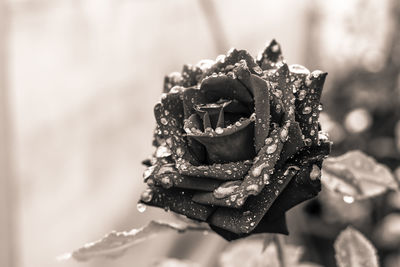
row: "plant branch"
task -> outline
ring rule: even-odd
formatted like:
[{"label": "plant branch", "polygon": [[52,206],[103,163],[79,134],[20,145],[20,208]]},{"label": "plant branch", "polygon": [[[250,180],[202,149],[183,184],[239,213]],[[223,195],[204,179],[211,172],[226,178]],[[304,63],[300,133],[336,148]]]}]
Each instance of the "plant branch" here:
[{"label": "plant branch", "polygon": [[278,260],[279,262],[279,267],[289,267],[286,261],[285,248],[284,240],[282,235],[278,234],[274,234],[273,240],[276,246]]}]

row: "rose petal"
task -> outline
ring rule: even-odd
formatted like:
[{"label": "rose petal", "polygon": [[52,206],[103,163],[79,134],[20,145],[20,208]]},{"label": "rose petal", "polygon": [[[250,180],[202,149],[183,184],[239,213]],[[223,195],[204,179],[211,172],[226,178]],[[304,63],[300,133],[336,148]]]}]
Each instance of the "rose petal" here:
[{"label": "rose petal", "polygon": [[189,150],[187,138],[184,136],[183,127],[183,109],[181,97],[183,91],[177,91],[177,92],[165,94],[162,99],[162,103],[157,104],[154,109],[155,117],[159,128],[168,146],[171,150],[175,159],[182,158],[194,164],[196,164],[198,161]]},{"label": "rose petal", "polygon": [[170,89],[176,86],[182,86],[183,82],[183,78],[180,72],[173,72],[166,76],[165,76],[164,80],[163,93],[167,93],[171,90]]},{"label": "rose petal", "polygon": [[309,147],[307,150],[301,152],[301,153],[298,157],[302,160],[300,165],[306,166],[293,178],[283,192],[279,196],[265,215],[265,217],[277,218],[284,212],[304,201],[316,196],[321,189],[321,183],[320,179],[310,179],[310,174],[315,164],[321,170],[322,159],[330,153],[330,143],[323,142],[320,146]]},{"label": "rose petal", "polygon": [[[289,170],[287,178],[284,182],[288,182],[286,187],[279,183],[275,183],[271,188],[264,188],[260,195],[248,199],[243,207],[239,210],[235,210],[227,208],[219,208],[211,216],[208,221],[214,225],[236,233],[250,233],[265,217],[269,220],[274,220],[280,218],[284,213],[292,207],[303,201],[313,197],[320,191],[320,179],[310,179],[310,173],[313,164],[320,164],[321,160],[330,152],[330,143],[324,143],[319,146],[313,147],[306,150],[302,151],[300,155],[289,162],[275,174],[271,176],[271,185],[274,181],[278,181],[277,177],[285,176],[285,170]],[[247,216],[244,216],[243,211],[248,209]],[[290,178],[291,174],[295,177]],[[297,168],[300,171],[296,172]]]},{"label": "rose petal", "polygon": [[235,126],[228,128],[221,129],[221,133],[215,132],[213,131],[208,133],[188,134],[189,137],[194,139],[206,147],[207,155],[209,163],[219,163],[234,162],[253,158],[255,154],[254,147],[251,145],[254,137],[254,128],[250,119],[241,122],[239,127]]},{"label": "rose petal", "polygon": [[269,90],[270,88],[268,83],[262,79],[254,75],[251,75],[249,87],[253,88],[254,93],[255,109],[256,116],[255,125],[255,139],[254,143],[257,153],[264,146],[264,142],[267,137],[269,133],[269,123],[270,125],[269,118],[270,114],[269,97]]},{"label": "rose petal", "polygon": [[253,98],[248,90],[238,79],[234,79],[228,76],[224,75],[218,76],[216,75],[207,77],[203,80],[200,87],[200,91],[204,92],[207,103],[214,103],[221,99],[233,100],[234,99],[246,104],[247,106],[253,103]]},{"label": "rose petal", "polygon": [[214,73],[226,73],[232,70],[235,64],[242,60],[244,60],[252,73],[255,74],[260,71],[258,66],[255,62],[252,56],[245,50],[243,50],[231,49],[228,53],[223,59],[223,60],[218,61],[212,66],[203,74],[202,78],[204,78],[213,74]]},{"label": "rose petal", "polygon": [[257,197],[248,198],[245,204],[241,209],[219,208],[214,212],[208,220],[211,224],[235,233],[249,233],[253,231],[262,219],[265,214],[279,195],[297,172],[295,168],[289,168],[292,166],[287,166],[287,168],[278,170],[278,171],[270,177],[270,182]]},{"label": "rose petal", "polygon": [[173,187],[185,189],[190,189],[202,191],[212,191],[218,187],[222,182],[212,179],[206,178],[199,178],[183,175],[178,172],[175,168],[174,164],[171,165],[166,165],[156,168],[153,173],[151,177],[153,184],[163,187],[167,189]]},{"label": "rose petal", "polygon": [[177,165],[178,170],[181,174],[190,176],[201,177],[207,177],[216,179],[221,180],[235,180],[242,179],[247,173],[252,166],[252,162],[248,160],[245,161],[231,162],[223,164],[219,164],[205,165],[195,166],[188,163],[180,164]]},{"label": "rose petal", "polygon": [[197,66],[194,66],[189,64],[185,64],[183,67],[182,72],[182,86],[186,87],[190,87],[195,85],[199,82],[200,78],[201,77],[203,72],[201,68]]},{"label": "rose petal", "polygon": [[191,200],[192,196],[192,193],[183,191],[180,189],[166,189],[158,187],[151,187],[151,188],[145,191],[147,197],[143,197],[144,194],[142,194],[142,198],[140,202],[147,205],[159,207],[163,208],[166,210],[171,210],[178,213],[186,216],[193,219],[204,221],[211,215],[215,208],[209,206],[205,206],[194,202]]},{"label": "rose petal", "polygon": [[308,75],[304,83],[304,84],[296,94],[296,121],[298,121],[302,130],[304,136],[304,140],[305,144],[309,146],[318,144],[318,119],[320,111],[319,109],[320,101],[322,90],[327,74],[320,71],[315,71]]},{"label": "rose petal", "polygon": [[[199,203],[213,205],[238,208],[242,207],[249,195],[258,195],[264,187],[264,186],[270,182],[269,177],[274,169],[275,165],[279,158],[280,153],[283,147],[283,143],[280,138],[281,129],[279,130],[276,129],[272,131],[268,141],[258,154],[255,161],[248,174],[244,179],[240,186],[234,189],[236,190],[227,191],[226,195],[222,197],[215,197],[215,192],[222,191],[222,189],[218,188],[212,193],[203,193],[195,194],[193,200]],[[224,185],[221,185],[222,188]]]},{"label": "rose petal", "polygon": [[277,43],[275,39],[272,39],[272,40],[262,53],[259,56],[256,61],[259,66],[264,70],[272,69],[276,67],[278,65],[277,63],[283,62],[283,58],[281,48],[279,43]]}]

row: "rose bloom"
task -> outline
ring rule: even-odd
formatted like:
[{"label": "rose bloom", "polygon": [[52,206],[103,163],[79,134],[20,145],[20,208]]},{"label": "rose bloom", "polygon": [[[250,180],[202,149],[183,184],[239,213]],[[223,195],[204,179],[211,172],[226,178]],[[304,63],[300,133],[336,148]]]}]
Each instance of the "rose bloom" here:
[{"label": "rose bloom", "polygon": [[141,195],[141,203],[170,210],[198,221],[207,222],[214,231],[229,241],[256,233],[288,233],[285,216],[285,212],[292,207],[317,195],[321,189],[320,170],[323,159],[330,153],[330,142],[320,130],[318,119],[321,108],[320,97],[327,73],[317,71],[311,72],[301,65],[288,65],[284,62],[279,45],[274,39],[255,61],[246,50],[231,49],[226,56],[219,56],[216,61],[203,60],[195,66],[185,65],[181,73],[173,73],[165,78],[164,93],[154,109],[157,125],[154,137],[155,152],[150,159],[143,162],[148,166],[144,173],[144,180],[149,187]]}]

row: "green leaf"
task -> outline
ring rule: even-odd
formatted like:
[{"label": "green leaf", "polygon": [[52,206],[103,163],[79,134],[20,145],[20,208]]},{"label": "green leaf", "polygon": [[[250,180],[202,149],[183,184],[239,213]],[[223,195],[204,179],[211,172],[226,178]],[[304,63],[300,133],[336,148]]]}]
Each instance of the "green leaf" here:
[{"label": "green leaf", "polygon": [[98,257],[104,257],[115,258],[120,256],[129,248],[151,238],[153,238],[160,234],[173,231],[181,233],[191,230],[203,231],[207,231],[210,229],[203,224],[197,223],[186,223],[182,222],[176,223],[156,221],[151,221],[144,227],[137,229],[133,229],[127,232],[126,231],[120,232],[113,231],[97,241],[86,244],[80,248],[70,253],[63,255],[58,258],[60,260],[64,260],[72,258],[78,261],[84,261]]},{"label": "green leaf", "polygon": [[331,157],[325,160],[323,164],[322,175],[322,181],[325,187],[336,193],[341,194],[346,202],[350,203],[356,200],[370,198],[381,194],[390,189],[394,190],[398,189],[398,185],[392,173],[388,168],[371,157],[358,150],[354,150],[346,153],[338,157]]},{"label": "green leaf", "polygon": [[335,256],[338,267],[379,267],[378,258],[376,250],[372,244],[358,231],[351,227],[349,227],[342,231],[334,243],[335,252]]}]

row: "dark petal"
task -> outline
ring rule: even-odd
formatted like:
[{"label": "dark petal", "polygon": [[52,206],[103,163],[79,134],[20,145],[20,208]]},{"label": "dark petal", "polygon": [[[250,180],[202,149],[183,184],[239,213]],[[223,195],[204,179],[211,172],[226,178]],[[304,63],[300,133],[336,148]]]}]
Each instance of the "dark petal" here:
[{"label": "dark petal", "polygon": [[189,191],[183,191],[180,189],[166,189],[158,187],[151,187],[150,192],[146,194],[151,196],[150,199],[146,198],[143,198],[143,193],[141,202],[147,205],[152,206],[163,208],[167,210],[171,210],[175,212],[186,216],[190,218],[202,221],[206,221],[209,216],[211,215],[215,208],[208,206],[201,205],[196,203],[191,200],[193,194]]},{"label": "dark petal", "polygon": [[202,191],[212,191],[222,183],[219,181],[214,179],[193,177],[180,174],[176,169],[174,164],[165,164],[167,165],[158,166],[154,169],[151,175],[152,183],[158,186],[163,187],[167,189],[173,187],[185,189],[190,189]]},{"label": "dark petal", "polygon": [[182,86],[183,84],[183,78],[180,72],[173,72],[166,76],[165,76],[164,80],[163,93],[168,93],[172,87],[177,86]]},{"label": "dark petal", "polygon": [[220,72],[225,74],[232,70],[235,64],[243,60],[253,74],[255,74],[260,71],[258,66],[255,62],[253,58],[246,50],[241,50],[233,49],[228,52],[228,53],[226,57],[222,61],[218,61],[210,68],[203,74],[202,78],[209,76],[214,73],[220,73]]},{"label": "dark petal", "polygon": [[203,80],[200,87],[200,91],[203,92],[207,102],[205,103],[214,103],[221,99],[232,100],[236,99],[240,102],[250,105],[253,101],[253,97],[248,90],[239,80],[224,75],[218,76],[211,76]]},{"label": "dark petal", "polygon": [[283,59],[281,48],[279,42],[278,44],[274,38],[270,43],[265,49],[262,53],[257,59],[257,64],[264,70],[272,69],[276,67],[277,63],[282,63]]},{"label": "dark petal", "polygon": [[200,104],[204,104],[208,102],[203,91],[201,91],[197,88],[187,88],[183,93],[183,98],[184,118],[186,119],[190,117],[191,115],[196,113],[195,107]]},{"label": "dark petal", "polygon": [[228,241],[232,241],[240,238],[244,238],[250,235],[250,234],[265,233],[275,233],[288,234],[287,226],[286,221],[285,215],[283,215],[274,220],[269,219],[271,218],[264,217],[257,226],[251,233],[247,234],[239,234],[235,233],[225,230],[222,228],[210,224],[210,228],[226,240]]},{"label": "dark petal", "polygon": [[282,149],[279,160],[276,165],[275,169],[281,168],[286,162],[286,161],[294,155],[304,147],[304,144],[302,140],[302,133],[298,123],[296,122],[292,122],[289,127],[288,135],[288,139],[285,143]]},{"label": "dark petal", "polygon": [[320,110],[319,111],[320,99],[322,90],[327,74],[319,71],[315,71],[306,77],[304,84],[296,94],[296,121],[298,121],[302,130],[304,137],[305,144],[309,146],[318,144],[318,121]]},{"label": "dark petal", "polygon": [[253,88],[255,105],[255,112],[256,116],[255,125],[255,139],[254,143],[257,154],[264,145],[265,140],[268,136],[269,132],[269,118],[270,114],[269,97],[269,84],[265,81],[259,77],[251,74],[250,83],[250,87]]},{"label": "dark petal", "polygon": [[247,119],[238,127],[234,126],[230,128],[224,128],[222,133],[213,132],[207,133],[207,132],[199,134],[188,134],[189,137],[194,139],[202,144],[206,147],[207,155],[209,163],[221,163],[234,162],[253,158],[255,154],[253,145],[254,131],[253,122]]},{"label": "dark petal", "polygon": [[304,151],[303,150],[293,162],[300,166],[303,166],[293,179],[290,182],[283,192],[279,196],[264,217],[276,218],[286,211],[308,199],[315,197],[321,189],[321,183],[320,179],[310,179],[310,172],[312,171],[314,163],[320,170],[322,165],[322,158],[326,156],[330,153],[330,143],[323,143],[319,146],[313,146]]},{"label": "dark petal", "polygon": [[[247,198],[251,195],[258,195],[262,190],[266,186],[274,192],[276,191],[274,182],[268,179],[273,171],[283,146],[283,143],[280,137],[282,130],[287,128],[283,128],[279,130],[276,129],[272,132],[266,145],[261,149],[256,158],[255,161],[248,174],[240,185],[228,190],[227,191],[226,184],[223,184],[212,193],[203,193],[195,194],[193,200],[199,203],[219,206],[239,208],[243,206]],[[284,185],[285,185],[284,181],[281,181],[280,185]],[[279,191],[284,189],[279,186]]]},{"label": "dark petal", "polygon": [[283,64],[271,77],[272,91],[271,89],[273,95],[278,97],[282,102],[282,108],[285,114],[284,120],[290,120],[295,121],[295,105],[294,107],[295,101],[295,97],[292,89],[290,86],[290,73],[287,64]]},{"label": "dark petal", "polygon": [[171,150],[175,159],[182,158],[194,164],[198,164],[198,159],[192,154],[188,146],[188,142],[183,131],[183,112],[182,101],[180,97],[183,92],[178,92],[172,93],[165,94],[162,100],[162,103],[157,104],[154,109],[155,117],[160,131],[168,146]]},{"label": "dark petal", "polygon": [[[184,121],[184,129],[186,133],[199,132],[203,131],[203,124],[200,118],[197,114],[192,114],[189,118]],[[192,138],[187,138],[188,142],[188,146],[190,147],[190,150],[195,157],[197,158],[200,163],[205,162],[206,158],[206,151],[204,146],[200,143]]]},{"label": "dark petal", "polygon": [[241,209],[223,208],[218,208],[211,216],[208,220],[211,224],[236,233],[249,233],[253,231],[260,222],[275,200],[287,185],[296,173],[296,169],[289,167],[286,169],[281,169],[271,176],[270,181],[258,196],[249,197],[244,205]]},{"label": "dark petal", "polygon": [[243,179],[243,178],[247,173],[252,166],[252,162],[248,160],[245,161],[231,162],[223,164],[219,164],[205,165],[195,166],[188,163],[181,164],[177,164],[178,171],[182,174],[185,175],[199,177],[207,177],[216,179],[224,181],[235,180]]},{"label": "dark petal", "polygon": [[190,64],[186,64],[183,66],[182,73],[182,85],[187,88],[195,85],[199,82],[200,77],[201,77],[203,72],[200,67],[191,65]]}]

